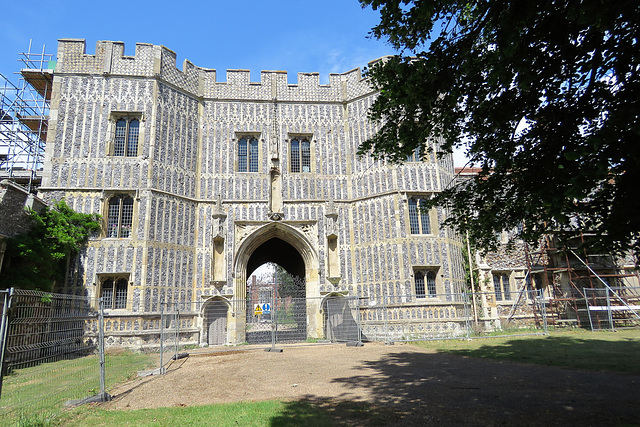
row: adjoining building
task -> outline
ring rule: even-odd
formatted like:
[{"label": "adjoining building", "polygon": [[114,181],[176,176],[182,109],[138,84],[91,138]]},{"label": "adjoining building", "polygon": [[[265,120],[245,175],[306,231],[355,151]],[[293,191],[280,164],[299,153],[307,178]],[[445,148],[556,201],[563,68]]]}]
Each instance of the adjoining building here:
[{"label": "adjoining building", "polygon": [[[508,327],[525,327],[542,322],[540,311],[545,310],[547,320],[551,325],[560,327],[571,326],[589,327],[593,329],[608,329],[618,327],[637,326],[640,322],[640,281],[636,259],[631,253],[624,257],[589,253],[582,248],[589,237],[587,230],[579,231],[566,241],[560,241],[558,235],[547,235],[534,247],[517,238],[517,230],[504,230],[496,235],[497,249],[493,251],[476,251],[472,257],[473,269],[476,273],[475,296],[478,306],[476,317],[484,329],[498,329]],[[455,168],[457,183],[461,185],[480,174],[481,168]]]},{"label": "adjoining building", "polygon": [[[225,82],[214,69],[201,68],[185,60],[181,71],[176,68],[176,54],[163,46],[137,43],[134,56],[125,56],[123,42],[98,41],[95,54],[86,54],[84,39],[60,39],[51,96],[43,176],[39,196],[48,201],[63,199],[78,212],[103,214],[104,230],[71,265],[67,279],[56,291],[104,298],[112,344],[152,345],[157,336],[159,317],[163,305],[180,307],[182,327],[194,343],[235,343],[247,341],[247,280],[256,267],[272,261],[304,280],[306,302],[306,336],[316,338],[326,335],[323,300],[330,296],[391,297],[403,306],[394,317],[418,326],[427,322],[426,307],[438,306],[440,316],[454,316],[452,295],[463,291],[464,277],[459,238],[442,224],[446,214],[442,209],[421,210],[424,201],[454,181],[452,157],[437,158],[431,153],[418,153],[402,165],[394,166],[355,154],[361,142],[373,136],[377,129],[366,117],[376,94],[357,69],[329,76],[329,84],[320,84],[318,73],[298,73],[298,84],[289,84],[285,71],[263,71],[255,83],[247,70],[227,70]],[[427,142],[437,152],[438,140]]]}]

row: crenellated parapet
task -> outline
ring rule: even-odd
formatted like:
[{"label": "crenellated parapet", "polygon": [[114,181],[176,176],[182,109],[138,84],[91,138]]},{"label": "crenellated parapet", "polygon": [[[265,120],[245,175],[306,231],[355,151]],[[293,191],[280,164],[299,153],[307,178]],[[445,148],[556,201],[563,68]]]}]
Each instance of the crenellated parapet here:
[{"label": "crenellated parapet", "polygon": [[259,82],[252,82],[249,70],[226,70],[226,81],[217,81],[218,74],[215,69],[198,67],[187,60],[183,61],[182,71],[176,67],[176,53],[163,46],[137,42],[134,56],[124,55],[124,43],[115,41],[100,41],[96,43],[95,54],[86,54],[86,43],[84,39],[59,39],[57,74],[69,74],[141,77],[157,78],[195,96],[207,99],[295,102],[347,102],[372,93],[372,89],[358,68],[339,74],[330,74],[328,85],[320,84],[320,73],[298,73],[298,80],[296,84],[289,84],[287,71],[261,71]]}]

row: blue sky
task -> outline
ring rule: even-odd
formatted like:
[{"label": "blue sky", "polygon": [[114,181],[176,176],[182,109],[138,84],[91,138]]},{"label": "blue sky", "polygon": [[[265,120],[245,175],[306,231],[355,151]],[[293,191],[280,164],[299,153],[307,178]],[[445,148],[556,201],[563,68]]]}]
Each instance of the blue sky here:
[{"label": "blue sky", "polygon": [[251,69],[252,81],[259,81],[260,70],[288,70],[290,83],[296,83],[298,72],[319,72],[322,83],[327,82],[329,73],[341,73],[357,67],[364,67],[369,61],[394,52],[390,46],[382,41],[367,38],[367,33],[378,21],[378,14],[370,9],[362,9],[357,0],[256,0],[164,1],[108,2],[56,0],[22,2],[5,0],[0,18],[0,72],[6,76],[19,70],[18,53],[26,51],[32,38],[32,51],[41,51],[44,44],[48,52],[55,53],[58,38],[84,38],[87,42],[86,53],[94,53],[96,40],[124,41],[126,54],[134,54],[136,42],[162,44],[177,53],[179,69],[186,58],[197,66],[217,69],[219,73],[227,69]]}]

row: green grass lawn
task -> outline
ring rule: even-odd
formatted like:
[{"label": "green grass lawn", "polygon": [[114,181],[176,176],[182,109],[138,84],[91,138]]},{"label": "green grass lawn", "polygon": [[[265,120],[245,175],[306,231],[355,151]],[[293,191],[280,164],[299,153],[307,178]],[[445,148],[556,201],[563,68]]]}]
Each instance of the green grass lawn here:
[{"label": "green grass lawn", "polygon": [[112,410],[104,410],[97,408],[80,408],[73,414],[67,414],[58,422],[66,427],[75,426],[202,426],[222,426],[321,427],[340,425],[356,425],[379,426],[394,424],[398,417],[392,408],[376,407],[366,403],[301,401],[287,402],[273,400],[258,402],[242,402],[189,407],[146,409],[128,411]]}]

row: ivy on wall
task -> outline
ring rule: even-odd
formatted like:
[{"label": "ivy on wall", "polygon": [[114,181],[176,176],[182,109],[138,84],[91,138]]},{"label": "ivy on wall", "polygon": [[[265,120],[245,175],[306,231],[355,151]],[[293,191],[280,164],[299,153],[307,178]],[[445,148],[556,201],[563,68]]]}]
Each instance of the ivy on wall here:
[{"label": "ivy on wall", "polygon": [[78,253],[86,244],[91,235],[100,231],[101,227],[99,214],[84,214],[75,212],[63,201],[58,201],[51,207],[46,207],[38,212],[32,210],[28,211],[31,228],[27,233],[8,239],[3,268],[0,274],[0,288],[14,287],[18,288],[51,291],[55,283],[63,280],[69,260]]}]

